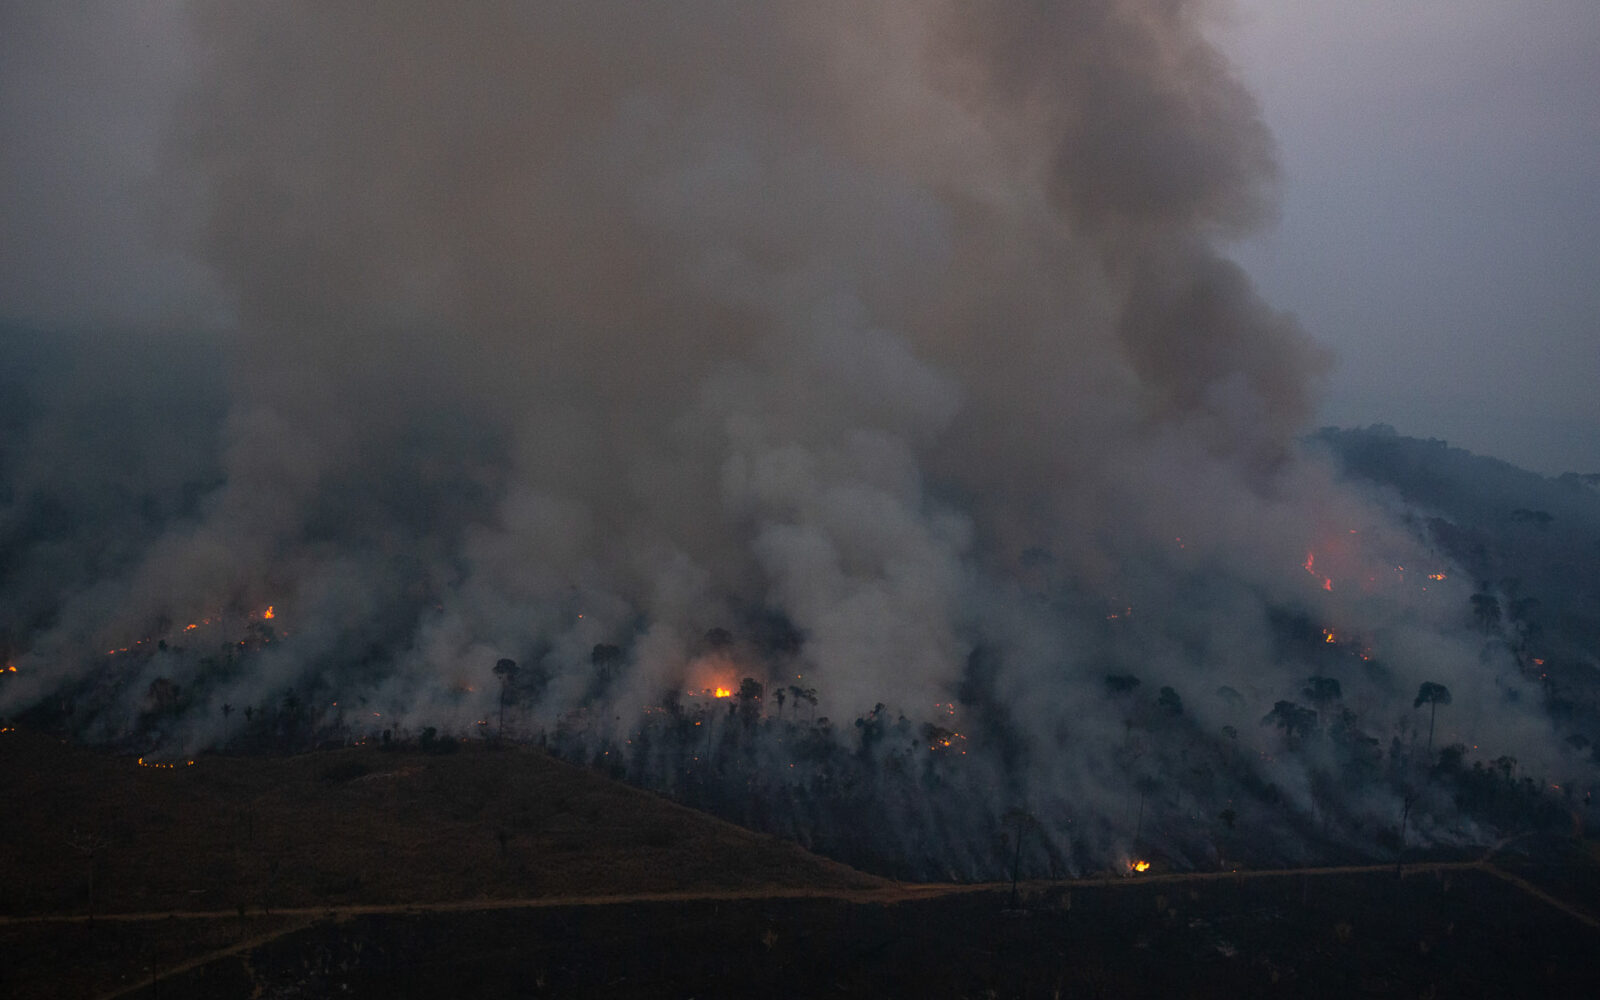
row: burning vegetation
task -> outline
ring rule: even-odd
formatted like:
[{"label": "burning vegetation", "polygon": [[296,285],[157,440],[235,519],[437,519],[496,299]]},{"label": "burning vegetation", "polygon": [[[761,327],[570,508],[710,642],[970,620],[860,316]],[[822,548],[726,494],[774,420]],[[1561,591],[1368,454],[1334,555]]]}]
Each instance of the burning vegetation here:
[{"label": "burning vegetation", "polygon": [[[1594,665],[1595,588],[1516,582],[1515,556],[1587,516],[1588,493],[1448,521],[1449,495],[1411,505],[1345,483],[1299,442],[1327,359],[1214,243],[1266,216],[1273,147],[1257,108],[1207,38],[1200,4],[870,4],[848,19],[802,5],[744,5],[411,13],[381,32],[315,4],[258,4],[193,23],[198,58],[164,161],[196,252],[238,303],[233,394],[213,400],[203,458],[167,475],[172,458],[136,434],[88,440],[119,462],[81,461],[82,491],[12,478],[51,468],[72,428],[43,406],[23,448],[7,425],[0,637],[0,711],[157,759],[211,749],[278,754],[361,741],[449,752],[463,741],[522,740],[870,867],[936,877],[1116,870],[1134,850],[1165,868],[1397,853],[1421,838],[1444,844],[1587,787],[1589,762],[1575,745],[1497,747],[1534,731],[1600,742],[1600,719],[1577,676]],[[1542,563],[1581,578],[1594,536],[1577,532]],[[171,428],[178,391],[148,400],[142,425]],[[102,394],[85,391],[82,426],[104,425]],[[1438,480],[1416,473],[1397,496],[1421,496]]]}]

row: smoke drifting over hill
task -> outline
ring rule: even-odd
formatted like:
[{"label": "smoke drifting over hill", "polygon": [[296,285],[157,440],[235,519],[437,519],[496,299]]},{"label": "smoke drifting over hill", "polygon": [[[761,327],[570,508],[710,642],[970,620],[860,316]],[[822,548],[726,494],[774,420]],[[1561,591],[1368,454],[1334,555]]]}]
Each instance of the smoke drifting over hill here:
[{"label": "smoke drifting over hill", "polygon": [[[981,799],[975,815],[1028,808],[1060,857],[1101,860],[1131,848],[1130,786],[1182,768],[1182,748],[1232,725],[1248,743],[1276,746],[1260,717],[1334,668],[1385,738],[1423,679],[1455,690],[1438,742],[1492,740],[1533,761],[1548,725],[1502,692],[1517,664],[1470,629],[1466,582],[1420,580],[1448,569],[1389,515],[1295,451],[1327,359],[1219,249],[1270,212],[1273,149],[1252,102],[1203,34],[1211,3],[1098,0],[1059,4],[397,5],[377,18],[323,3],[196,7],[197,68],[166,137],[171,199],[191,212],[193,247],[234,297],[239,322],[215,490],[174,512],[123,571],[81,581],[13,635],[18,671],[0,694],[7,711],[76,690],[78,726],[103,739],[138,729],[191,748],[227,743],[244,723],[220,707],[335,701],[366,722],[465,731],[499,711],[498,658],[523,665],[513,728],[552,731],[584,707],[582,742],[617,747],[663,695],[754,677],[775,690],[814,688],[818,715],[955,719],[987,734],[959,785]],[[1297,813],[1394,820],[1400,798],[1378,787],[1323,796],[1307,763],[1259,764]],[[219,658],[178,649],[182,622],[272,607],[280,633]],[[1342,659],[1295,644],[1288,619],[1327,629]],[[17,555],[7,590],[37,596],[47,569]],[[161,676],[183,692],[169,719],[149,685]],[[1181,726],[1153,707],[1163,685],[1182,696]],[[104,651],[160,635],[167,647],[108,660]],[[1107,691],[1107,674],[1142,678],[1133,695]],[[1201,849],[1173,834],[1169,849],[1197,862]]]}]

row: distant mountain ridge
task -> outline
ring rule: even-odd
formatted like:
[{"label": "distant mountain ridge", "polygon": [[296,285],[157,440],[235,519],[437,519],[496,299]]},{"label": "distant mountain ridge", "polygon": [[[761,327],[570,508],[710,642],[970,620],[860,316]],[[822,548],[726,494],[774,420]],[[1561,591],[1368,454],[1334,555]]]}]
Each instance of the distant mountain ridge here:
[{"label": "distant mountain ridge", "polygon": [[[1549,478],[1495,458],[1477,455],[1439,440],[1403,436],[1385,424],[1359,429],[1322,428],[1307,443],[1328,452],[1348,480],[1366,483],[1397,495],[1422,534],[1475,578],[1478,591],[1492,598],[1501,612],[1508,641],[1532,644],[1553,667],[1600,685],[1600,491],[1600,473],[1572,472]],[[1593,689],[1582,700],[1593,701]]]}]

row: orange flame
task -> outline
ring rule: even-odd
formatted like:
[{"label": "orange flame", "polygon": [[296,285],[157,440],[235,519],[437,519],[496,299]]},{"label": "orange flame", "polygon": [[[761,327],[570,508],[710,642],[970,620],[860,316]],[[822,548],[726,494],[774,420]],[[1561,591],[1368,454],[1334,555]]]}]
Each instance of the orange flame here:
[{"label": "orange flame", "polygon": [[275,606],[269,605],[262,614],[262,618],[265,620],[270,620],[275,618]]},{"label": "orange flame", "polygon": [[1151,866],[1150,862],[1143,860],[1131,861],[1129,867],[1131,871],[1143,873],[1148,870]]},{"label": "orange flame", "polygon": [[726,698],[732,696],[733,692],[731,689],[720,686],[717,686],[712,693],[715,698]]}]

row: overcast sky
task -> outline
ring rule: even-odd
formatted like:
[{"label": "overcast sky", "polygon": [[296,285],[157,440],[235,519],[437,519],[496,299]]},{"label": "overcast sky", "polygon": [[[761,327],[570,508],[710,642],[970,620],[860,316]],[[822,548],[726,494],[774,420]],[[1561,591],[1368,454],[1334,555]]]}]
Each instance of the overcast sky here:
[{"label": "overcast sky", "polygon": [[1232,27],[1216,33],[1256,93],[1279,143],[1283,177],[1281,222],[1238,252],[1269,300],[1296,313],[1307,328],[1338,354],[1323,421],[1348,425],[1384,420],[1413,435],[1436,437],[1543,472],[1600,471],[1600,4],[1590,0],[1403,0],[1328,2],[1245,0]]},{"label": "overcast sky", "polygon": [[[1433,436],[1546,473],[1600,470],[1600,7],[1594,0],[1384,0],[1329,2],[1245,0],[1234,18],[1214,33],[1258,96],[1279,142],[1283,174],[1280,222],[1235,250],[1272,300],[1338,354],[1320,422],[1347,425],[1386,421],[1408,434]],[[220,306],[196,268],[150,242],[149,185],[164,108],[184,69],[180,22],[167,4],[0,2],[0,317],[27,322],[153,328],[216,323]]]}]

